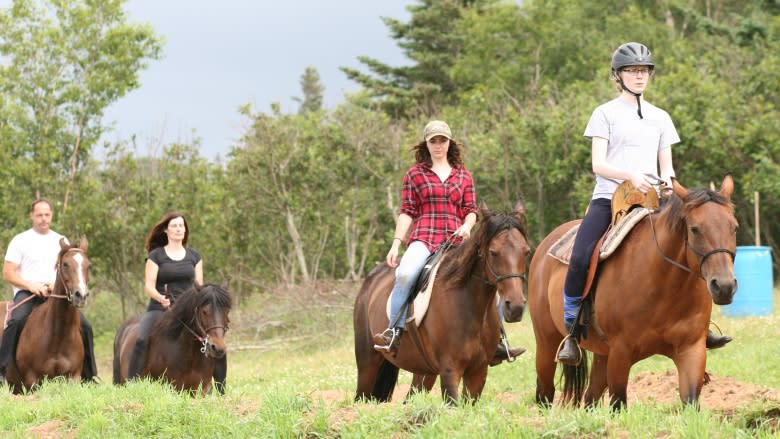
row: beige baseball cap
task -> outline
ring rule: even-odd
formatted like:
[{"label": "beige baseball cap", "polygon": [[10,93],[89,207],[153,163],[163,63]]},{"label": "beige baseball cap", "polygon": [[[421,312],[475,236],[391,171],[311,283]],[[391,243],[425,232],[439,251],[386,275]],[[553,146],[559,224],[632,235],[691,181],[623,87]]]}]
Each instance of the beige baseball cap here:
[{"label": "beige baseball cap", "polygon": [[438,120],[434,120],[429,122],[424,129],[424,136],[425,141],[429,141],[430,139],[436,136],[443,136],[451,140],[452,136],[450,128],[447,123]]}]

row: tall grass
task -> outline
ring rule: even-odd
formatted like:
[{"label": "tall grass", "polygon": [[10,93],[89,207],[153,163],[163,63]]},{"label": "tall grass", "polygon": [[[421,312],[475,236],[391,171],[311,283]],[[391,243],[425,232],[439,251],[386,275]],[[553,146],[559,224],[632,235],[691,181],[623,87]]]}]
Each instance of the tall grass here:
[{"label": "tall grass", "polygon": [[[512,344],[525,346],[529,350],[514,363],[491,367],[483,396],[475,405],[445,406],[438,391],[414,396],[405,403],[397,400],[384,404],[353,402],[356,372],[352,343],[351,308],[353,285],[331,285],[328,292],[290,291],[235,310],[229,343],[236,349],[230,352],[227,396],[192,397],[176,393],[163,383],[141,381],[118,387],[110,384],[111,337],[107,334],[98,337],[99,368],[104,382],[98,385],[83,385],[57,380],[46,383],[34,394],[18,396],[0,392],[0,437],[282,437],[464,437],[689,437],[693,438],[780,437],[780,403],[759,402],[717,411],[703,405],[699,411],[676,402],[671,404],[629,398],[629,409],[615,414],[603,406],[588,410],[555,406],[545,410],[533,402],[535,383],[533,334],[529,320],[507,326]],[[777,369],[780,352],[780,305],[771,317],[735,319],[723,317],[717,307],[714,316],[723,330],[736,339],[725,348],[709,353],[707,369],[716,379],[723,377],[780,390],[780,373]],[[633,366],[632,377],[644,372],[674,370],[672,362],[662,357],[652,357]],[[412,375],[402,371],[398,384],[409,385]],[[780,291],[775,291],[775,302],[780,304]]]}]

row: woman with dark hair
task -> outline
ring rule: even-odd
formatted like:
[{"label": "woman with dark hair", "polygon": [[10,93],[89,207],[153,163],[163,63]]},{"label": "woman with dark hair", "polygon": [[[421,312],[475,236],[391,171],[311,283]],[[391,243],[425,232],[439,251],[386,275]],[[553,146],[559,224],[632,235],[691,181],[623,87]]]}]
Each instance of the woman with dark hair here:
[{"label": "woman with dark hair", "polygon": [[[450,127],[443,121],[433,120],[424,127],[422,140],[411,148],[415,156],[415,163],[406,173],[403,180],[400,214],[397,218],[393,240],[385,262],[396,269],[396,277],[390,299],[390,318],[388,327],[384,332],[374,335],[375,349],[384,352],[395,352],[404,330],[407,311],[406,303],[427,258],[443,243],[453,236],[467,240],[477,219],[476,195],[472,175],[465,167],[462,156],[461,145],[453,139]],[[496,353],[495,364],[510,356],[519,355],[524,349],[514,350],[505,346]],[[399,248],[404,241],[408,245],[399,262]]]},{"label": "woman with dark hair", "polygon": [[[129,364],[128,377],[134,378],[139,376],[146,364],[146,356],[151,329],[160,314],[168,308],[177,297],[195,284],[204,284],[202,258],[198,251],[188,246],[189,230],[185,217],[180,212],[168,212],[154,226],[147,235],[145,245],[148,255],[146,262],[144,290],[150,299],[147,309],[140,322],[136,341]],[[224,393],[224,385],[227,369],[226,356],[217,362],[215,373],[215,386],[220,393]]]}]

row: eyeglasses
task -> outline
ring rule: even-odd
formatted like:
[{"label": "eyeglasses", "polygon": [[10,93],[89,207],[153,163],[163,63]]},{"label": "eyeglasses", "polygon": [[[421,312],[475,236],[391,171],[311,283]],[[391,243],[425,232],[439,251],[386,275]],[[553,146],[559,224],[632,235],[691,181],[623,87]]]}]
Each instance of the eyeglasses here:
[{"label": "eyeglasses", "polygon": [[651,74],[652,70],[653,69],[645,68],[627,68],[622,70],[622,72],[628,73],[630,75],[635,77],[640,75],[638,74],[642,73],[641,74],[646,76]]}]

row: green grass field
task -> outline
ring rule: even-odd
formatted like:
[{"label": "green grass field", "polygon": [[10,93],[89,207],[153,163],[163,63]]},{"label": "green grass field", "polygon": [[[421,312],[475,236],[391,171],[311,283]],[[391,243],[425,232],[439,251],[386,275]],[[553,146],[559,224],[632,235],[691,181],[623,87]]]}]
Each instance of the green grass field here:
[{"label": "green grass field", "polygon": [[[405,403],[399,399],[387,404],[353,403],[356,371],[352,346],[351,313],[352,285],[340,292],[312,293],[316,298],[288,295],[262,298],[234,310],[230,344],[228,390],[225,396],[192,397],[178,394],[162,383],[139,382],[120,387],[111,385],[111,333],[97,339],[101,385],[83,385],[57,380],[47,383],[32,395],[16,396],[0,393],[0,437],[90,437],[101,438],[142,437],[444,437],[621,437],[686,437],[695,438],[780,437],[780,402],[762,397],[762,389],[776,396],[780,390],[780,290],[776,290],[773,316],[736,319],[724,317],[716,306],[713,317],[723,330],[736,339],[730,345],[709,355],[707,369],[715,379],[707,386],[720,386],[726,379],[744,384],[756,393],[737,405],[695,409],[683,407],[678,399],[668,403],[629,394],[629,409],[615,414],[605,407],[586,410],[557,407],[541,409],[532,401],[535,384],[533,336],[529,320],[507,326],[512,344],[528,347],[528,351],[514,363],[491,367],[482,399],[474,405],[444,406],[437,385],[431,394],[417,395]],[[632,377],[675,369],[667,358],[655,357],[634,365]],[[411,374],[401,371],[399,386],[409,385]]]}]

